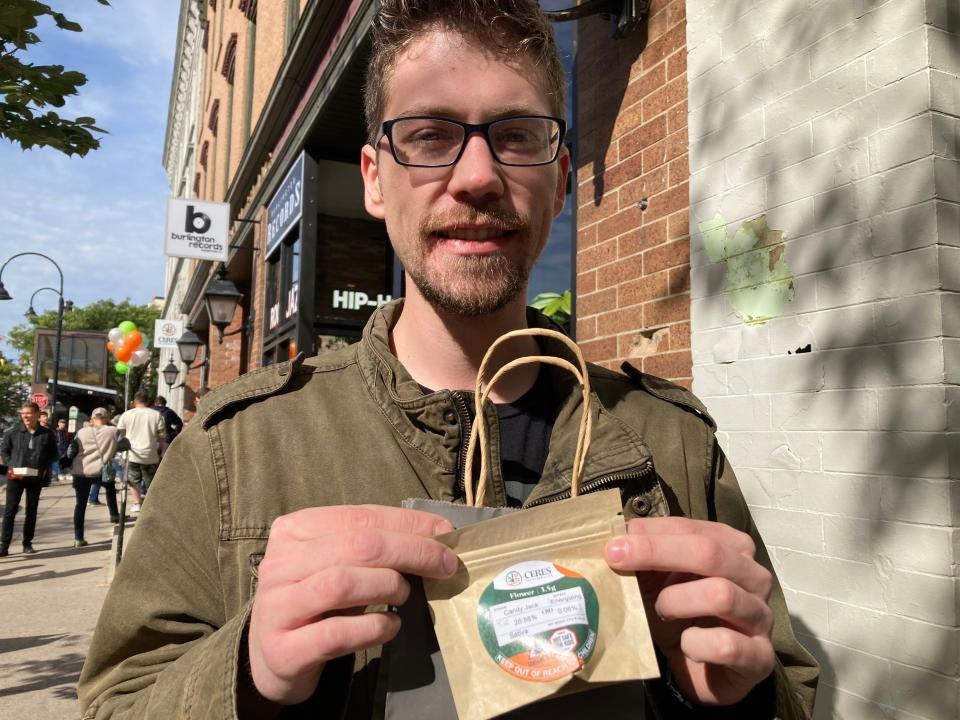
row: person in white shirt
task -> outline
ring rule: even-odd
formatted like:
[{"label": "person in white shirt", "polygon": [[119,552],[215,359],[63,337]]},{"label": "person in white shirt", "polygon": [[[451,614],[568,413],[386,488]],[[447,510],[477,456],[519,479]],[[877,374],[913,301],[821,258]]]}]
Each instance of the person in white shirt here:
[{"label": "person in white shirt", "polygon": [[154,409],[150,407],[150,396],[144,391],[137,391],[134,396],[134,407],[121,415],[117,422],[117,428],[129,440],[131,447],[128,453],[128,467],[126,479],[132,498],[132,512],[139,512],[142,503],[141,484],[143,489],[143,494],[147,494],[160,461],[160,456],[164,447],[165,427],[163,417]]}]

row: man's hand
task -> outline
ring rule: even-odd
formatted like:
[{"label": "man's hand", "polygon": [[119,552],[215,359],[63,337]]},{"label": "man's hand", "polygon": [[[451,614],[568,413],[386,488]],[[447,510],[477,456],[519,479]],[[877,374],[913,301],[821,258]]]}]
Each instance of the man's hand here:
[{"label": "man's hand", "polygon": [[731,705],[742,699],[774,670],[775,656],[770,637],[774,617],[768,603],[773,584],[772,574],[754,560],[755,545],[749,536],[721,523],[677,518],[631,519],[627,535],[608,541],[605,552],[609,566],[617,571],[637,571],[655,645],[666,657],[680,690],[693,702],[708,705]]},{"label": "man's hand", "polygon": [[259,580],[251,615],[248,650],[253,681],[261,696],[284,705],[305,701],[314,692],[326,661],[387,642],[399,632],[400,620],[391,612],[364,612],[368,605],[403,605],[411,591],[402,573],[438,578],[454,574],[459,561],[452,551],[430,537],[454,529],[444,518],[424,512],[379,506],[340,506],[306,509],[280,517],[273,523],[266,552],[259,566]]}]

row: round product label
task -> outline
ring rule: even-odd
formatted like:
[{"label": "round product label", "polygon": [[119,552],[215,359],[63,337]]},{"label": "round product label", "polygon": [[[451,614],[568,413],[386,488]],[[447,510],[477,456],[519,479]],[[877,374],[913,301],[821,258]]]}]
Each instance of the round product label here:
[{"label": "round product label", "polygon": [[589,659],[596,646],[599,616],[599,605],[596,593],[588,580],[578,573],[550,562],[535,560],[513,564],[500,572],[481,594],[478,607],[478,627],[482,643],[491,657],[504,671],[522,680],[542,682],[555,680],[579,671]]}]

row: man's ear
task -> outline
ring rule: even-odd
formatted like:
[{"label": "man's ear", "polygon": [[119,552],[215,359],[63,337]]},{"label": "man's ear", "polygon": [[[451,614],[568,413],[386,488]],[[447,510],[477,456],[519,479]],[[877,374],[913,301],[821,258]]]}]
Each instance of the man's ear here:
[{"label": "man's ear", "polygon": [[567,183],[570,167],[570,154],[568,148],[564,145],[557,160],[558,174],[555,198],[554,216],[556,217],[563,209],[565,202]]},{"label": "man's ear", "polygon": [[383,198],[380,184],[376,150],[368,143],[361,149],[361,171],[364,184],[364,199],[366,211],[373,217],[379,219],[384,219]]}]

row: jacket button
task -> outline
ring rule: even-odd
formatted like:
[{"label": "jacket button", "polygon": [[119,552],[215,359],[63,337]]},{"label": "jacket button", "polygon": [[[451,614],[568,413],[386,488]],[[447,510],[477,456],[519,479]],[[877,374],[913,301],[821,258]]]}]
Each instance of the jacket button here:
[{"label": "jacket button", "polygon": [[444,412],[443,418],[445,422],[449,424],[455,424],[457,421],[457,416],[453,410],[448,410]]},{"label": "jacket button", "polygon": [[631,506],[634,513],[639,517],[645,517],[651,512],[651,505],[648,499],[642,495],[637,495],[631,499]]}]

